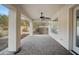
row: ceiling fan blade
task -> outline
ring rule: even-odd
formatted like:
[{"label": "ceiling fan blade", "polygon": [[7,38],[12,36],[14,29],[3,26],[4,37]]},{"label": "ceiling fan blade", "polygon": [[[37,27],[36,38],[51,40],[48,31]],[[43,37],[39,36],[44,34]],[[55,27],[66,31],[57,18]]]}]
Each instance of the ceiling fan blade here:
[{"label": "ceiling fan blade", "polygon": [[52,18],[46,17],[44,18],[46,19],[50,19]]}]

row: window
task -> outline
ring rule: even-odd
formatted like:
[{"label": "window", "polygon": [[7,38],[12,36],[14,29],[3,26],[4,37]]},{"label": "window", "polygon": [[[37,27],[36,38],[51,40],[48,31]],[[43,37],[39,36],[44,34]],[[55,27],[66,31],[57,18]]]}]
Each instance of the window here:
[{"label": "window", "polygon": [[58,18],[54,19],[56,20],[52,20],[51,25],[51,32],[57,34],[58,32]]}]

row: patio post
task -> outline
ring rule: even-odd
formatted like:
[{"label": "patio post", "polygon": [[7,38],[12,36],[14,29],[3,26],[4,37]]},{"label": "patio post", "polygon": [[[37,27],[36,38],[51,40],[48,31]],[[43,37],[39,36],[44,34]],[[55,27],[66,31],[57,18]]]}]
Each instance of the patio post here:
[{"label": "patio post", "polygon": [[19,13],[18,9],[13,10],[12,8],[9,12],[9,33],[8,37],[9,35],[8,44],[8,51],[15,52],[20,48],[20,36],[21,38],[20,33],[21,35],[20,30],[20,17],[21,19],[20,15],[20,11]]},{"label": "patio post", "polygon": [[33,20],[30,20],[30,35],[33,35],[33,29],[32,24],[33,26],[32,21]]},{"label": "patio post", "polygon": [[48,33],[50,36],[51,28],[51,23],[50,22],[52,21],[47,22],[49,23],[48,26]]}]

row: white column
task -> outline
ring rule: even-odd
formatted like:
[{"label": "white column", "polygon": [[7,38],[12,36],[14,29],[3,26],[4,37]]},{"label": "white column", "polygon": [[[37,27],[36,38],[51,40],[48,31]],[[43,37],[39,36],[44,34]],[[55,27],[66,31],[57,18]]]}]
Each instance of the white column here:
[{"label": "white column", "polygon": [[48,34],[50,34],[50,21],[48,21],[49,25],[48,23]]},{"label": "white column", "polygon": [[8,51],[16,52],[18,49],[19,47],[20,49],[20,36],[21,38],[20,33],[20,12],[19,14],[18,10],[10,10],[9,15],[9,34],[8,47]]},{"label": "white column", "polygon": [[33,26],[31,19],[30,22],[30,35],[33,35],[33,27],[32,24]]},{"label": "white column", "polygon": [[48,29],[48,33],[50,36],[51,29],[50,25],[51,26],[50,21],[49,20],[48,24],[49,22]]}]

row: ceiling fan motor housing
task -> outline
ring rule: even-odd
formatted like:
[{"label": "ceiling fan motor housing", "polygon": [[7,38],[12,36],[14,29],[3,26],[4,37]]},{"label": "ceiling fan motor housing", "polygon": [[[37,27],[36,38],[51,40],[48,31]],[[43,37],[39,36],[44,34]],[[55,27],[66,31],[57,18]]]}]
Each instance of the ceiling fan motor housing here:
[{"label": "ceiling fan motor housing", "polygon": [[44,18],[44,16],[39,17],[42,18]]}]

